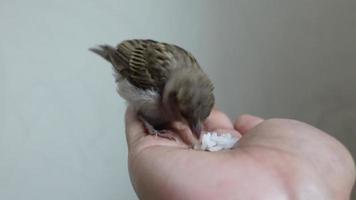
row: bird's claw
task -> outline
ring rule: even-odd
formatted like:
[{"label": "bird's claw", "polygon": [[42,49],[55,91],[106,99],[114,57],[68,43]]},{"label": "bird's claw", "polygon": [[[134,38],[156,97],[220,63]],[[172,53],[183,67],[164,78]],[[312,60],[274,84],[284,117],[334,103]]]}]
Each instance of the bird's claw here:
[{"label": "bird's claw", "polygon": [[158,130],[160,131],[155,130],[153,134],[156,136],[164,138],[171,140],[176,141],[176,138],[174,137],[174,133],[168,130]]},{"label": "bird's claw", "polygon": [[139,117],[141,121],[142,121],[147,132],[151,135],[157,136],[163,138],[175,141],[177,141],[176,138],[175,136],[174,138],[174,133],[172,131],[166,130],[157,130],[150,124],[144,119],[141,117]]}]

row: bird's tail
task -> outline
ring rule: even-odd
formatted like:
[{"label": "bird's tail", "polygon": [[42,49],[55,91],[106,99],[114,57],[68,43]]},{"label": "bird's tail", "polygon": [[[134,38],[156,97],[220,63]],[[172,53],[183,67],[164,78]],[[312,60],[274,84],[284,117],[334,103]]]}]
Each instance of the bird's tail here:
[{"label": "bird's tail", "polygon": [[99,55],[109,62],[112,62],[111,58],[115,50],[115,48],[111,46],[107,45],[100,45],[97,47],[89,48],[89,50]]},{"label": "bird's tail", "polygon": [[120,73],[129,66],[129,59],[132,51],[128,51],[125,47],[127,46],[123,45],[119,45],[117,49],[111,46],[107,45],[98,45],[100,46],[94,48],[90,48],[89,50],[99,55],[112,64],[115,70]]}]

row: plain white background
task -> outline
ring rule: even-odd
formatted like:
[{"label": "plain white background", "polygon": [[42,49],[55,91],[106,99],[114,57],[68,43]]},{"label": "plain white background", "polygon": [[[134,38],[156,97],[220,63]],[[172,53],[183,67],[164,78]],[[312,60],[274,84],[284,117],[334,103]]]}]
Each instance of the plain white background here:
[{"label": "plain white background", "polygon": [[180,45],[193,53],[216,84],[217,105],[233,118],[242,113],[250,113],[266,117],[285,117],[303,120],[327,131],[339,139],[356,155],[356,0],[276,0],[202,1],[177,1],[157,0],[145,1],[103,0],[99,1],[71,0],[52,1],[42,0],[25,1],[0,0],[0,200],[20,200],[24,199],[43,200],[48,199],[57,200],[104,200],[137,199],[128,178],[126,158],[127,150],[125,142],[123,117],[126,105],[116,93],[110,65],[87,50],[91,46],[103,43],[115,44],[125,39],[136,38],[150,38]]}]

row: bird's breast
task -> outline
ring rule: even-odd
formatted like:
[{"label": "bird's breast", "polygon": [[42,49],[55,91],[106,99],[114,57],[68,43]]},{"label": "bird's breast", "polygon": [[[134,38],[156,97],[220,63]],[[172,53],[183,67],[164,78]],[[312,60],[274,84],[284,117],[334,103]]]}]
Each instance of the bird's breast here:
[{"label": "bird's breast", "polygon": [[150,124],[155,125],[153,126],[163,124],[168,122],[167,116],[164,115],[164,111],[160,99],[161,99],[160,95],[157,91],[149,89],[142,89],[138,88],[130,83],[127,79],[121,79],[118,79],[118,91],[119,95],[125,99],[136,111],[138,113],[147,120]]}]

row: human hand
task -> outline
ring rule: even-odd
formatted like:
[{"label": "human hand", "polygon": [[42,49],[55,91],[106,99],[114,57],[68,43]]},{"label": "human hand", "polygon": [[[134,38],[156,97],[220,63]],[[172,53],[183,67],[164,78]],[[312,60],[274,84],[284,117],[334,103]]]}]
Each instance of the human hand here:
[{"label": "human hand", "polygon": [[260,118],[248,115],[240,116],[233,125],[230,120],[224,113],[214,110],[205,122],[205,130],[212,131],[229,132],[236,135],[242,135],[237,148],[228,151],[210,152],[192,150],[178,138],[174,141],[146,134],[141,123],[129,108],[126,114],[126,129],[128,148],[129,169],[131,180],[139,199],[168,199],[172,200],[179,199],[302,199],[348,199],[355,179],[355,166],[350,155],[343,145],[327,134],[307,124],[293,120],[283,119],[276,119],[264,120]]}]

